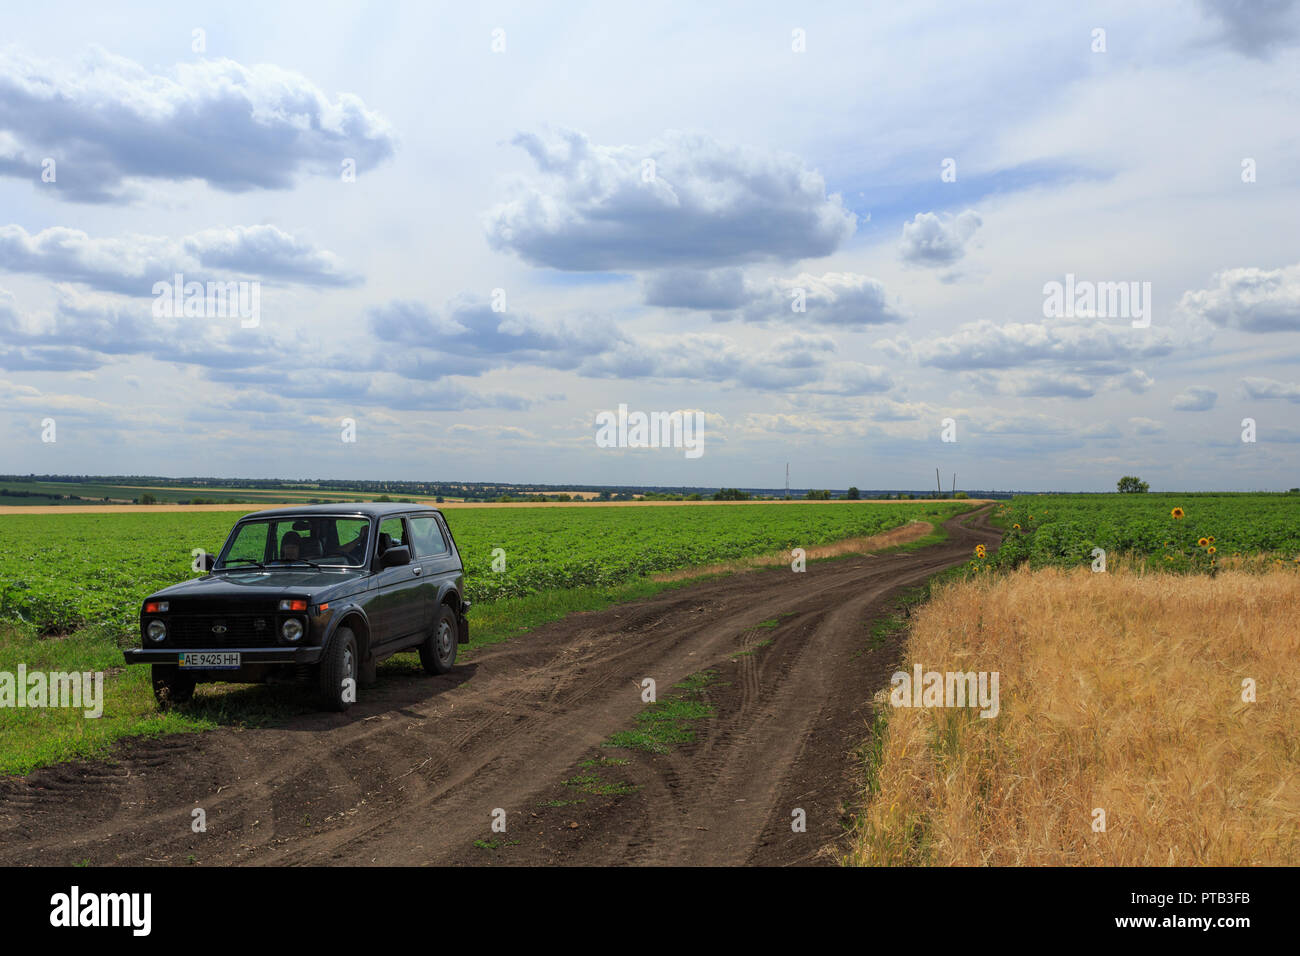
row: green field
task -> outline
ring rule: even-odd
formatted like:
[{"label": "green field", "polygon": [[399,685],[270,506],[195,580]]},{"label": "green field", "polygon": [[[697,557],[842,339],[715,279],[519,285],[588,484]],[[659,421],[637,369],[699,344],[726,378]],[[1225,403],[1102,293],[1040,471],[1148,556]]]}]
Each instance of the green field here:
[{"label": "green field", "polygon": [[[967,507],[955,502],[897,503],[840,503],[593,508],[556,506],[536,509],[486,509],[449,512],[449,521],[466,566],[468,597],[479,604],[555,590],[618,585],[650,574],[878,533],[915,519],[943,519]],[[69,632],[85,626],[110,626],[133,632],[141,601],[152,591],[193,576],[191,549],[217,552],[239,513],[164,512],[117,514],[6,515],[0,521],[0,617],[28,622],[47,632]],[[492,571],[493,549],[505,550],[506,571]]]},{"label": "green field", "polygon": [[[1101,548],[1109,555],[1127,554],[1154,559],[1153,566],[1179,570],[1206,570],[1212,563],[1236,556],[1262,554],[1291,563],[1300,557],[1300,494],[1141,494],[1019,496],[998,509],[998,522],[1008,530],[1000,549],[991,560],[1002,568],[1028,561],[1032,566],[1085,564],[1092,562],[1092,549]],[[1173,517],[1174,508],[1182,510],[1182,518]]]}]

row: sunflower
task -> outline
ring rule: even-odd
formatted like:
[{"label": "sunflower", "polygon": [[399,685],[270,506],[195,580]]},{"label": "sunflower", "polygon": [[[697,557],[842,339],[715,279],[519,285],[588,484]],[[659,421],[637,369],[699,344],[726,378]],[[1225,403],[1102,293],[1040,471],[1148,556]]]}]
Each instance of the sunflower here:
[{"label": "sunflower", "polygon": [[986,547],[982,544],[976,546],[975,551],[976,556],[982,559],[986,557]]},{"label": "sunflower", "polygon": [[1185,517],[1185,511],[1180,507],[1176,507],[1171,511],[1171,515],[1175,520],[1180,520]]},{"label": "sunflower", "polygon": [[1204,548],[1209,545],[1209,539],[1205,537],[1198,538],[1198,546]]},{"label": "sunflower", "polygon": [[1015,523],[1014,525],[1013,523],[1013,529],[1017,531],[1021,530],[1021,526],[1019,523]]},{"label": "sunflower", "polygon": [[1207,553],[1211,555],[1215,554],[1217,549],[1212,545],[1206,548]]},{"label": "sunflower", "polygon": [[1213,544],[1215,541],[1215,537],[1211,534],[1208,538],[1209,543]]}]

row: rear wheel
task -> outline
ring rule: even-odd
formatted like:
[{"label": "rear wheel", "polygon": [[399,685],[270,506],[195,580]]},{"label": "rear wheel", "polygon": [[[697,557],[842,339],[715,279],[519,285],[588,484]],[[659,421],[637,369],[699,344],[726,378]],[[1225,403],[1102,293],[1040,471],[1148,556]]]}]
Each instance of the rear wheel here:
[{"label": "rear wheel", "polygon": [[458,627],[455,615],[451,608],[444,604],[440,606],[440,613],[433,631],[419,647],[420,660],[427,673],[437,675],[445,674],[451,670],[455,663],[458,641]]},{"label": "rear wheel", "polygon": [[349,628],[340,627],[332,637],[322,656],[319,668],[319,697],[322,708],[340,712],[346,711],[355,701],[359,670],[357,641],[354,634]]},{"label": "rear wheel", "polygon": [[197,681],[193,674],[182,673],[176,665],[168,665],[152,664],[152,684],[155,697],[159,705],[164,708],[188,702],[192,699]]}]

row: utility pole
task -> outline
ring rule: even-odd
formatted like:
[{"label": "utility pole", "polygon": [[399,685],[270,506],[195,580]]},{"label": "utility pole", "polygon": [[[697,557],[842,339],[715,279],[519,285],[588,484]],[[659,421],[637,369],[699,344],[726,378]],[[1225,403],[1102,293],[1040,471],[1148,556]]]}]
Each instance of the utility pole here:
[{"label": "utility pole", "polygon": [[952,492],[955,497],[955,495],[956,472],[954,473],[953,477]]},{"label": "utility pole", "polygon": [[941,482],[939,470],[936,466],[936,476],[937,494],[941,497],[942,493]]},{"label": "utility pole", "polygon": [[789,464],[787,461],[786,468],[785,495],[786,500],[790,500],[789,468]]}]

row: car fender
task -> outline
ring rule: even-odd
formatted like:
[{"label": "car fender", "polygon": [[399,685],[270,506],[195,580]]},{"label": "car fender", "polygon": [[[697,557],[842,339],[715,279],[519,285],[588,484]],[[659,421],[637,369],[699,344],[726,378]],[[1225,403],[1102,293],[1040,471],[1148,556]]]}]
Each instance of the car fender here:
[{"label": "car fender", "polygon": [[[465,644],[469,642],[469,625],[465,611],[467,606],[464,600],[462,590],[453,582],[447,581],[440,585],[437,597],[437,604],[449,603],[455,615],[459,630],[458,643]],[[451,600],[447,599],[451,595]]]},{"label": "car fender", "polygon": [[353,602],[341,606],[336,610],[331,604],[332,615],[321,641],[321,648],[326,647],[345,619],[354,616],[360,617],[365,624],[367,650],[368,652],[372,630],[368,616],[361,605]]}]

